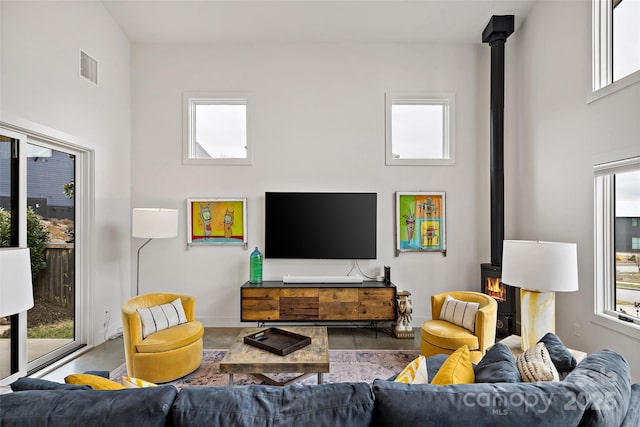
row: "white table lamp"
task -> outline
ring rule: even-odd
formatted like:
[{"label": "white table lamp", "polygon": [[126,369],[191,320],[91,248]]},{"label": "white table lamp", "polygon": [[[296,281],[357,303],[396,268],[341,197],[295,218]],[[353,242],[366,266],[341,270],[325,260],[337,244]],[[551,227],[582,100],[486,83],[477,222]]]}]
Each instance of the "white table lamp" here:
[{"label": "white table lamp", "polygon": [[165,238],[172,238],[178,236],[178,211],[175,209],[151,208],[134,208],[132,215],[132,237],[145,238],[149,239],[137,250],[137,266],[136,289],[136,295],[139,295],[139,279],[140,253],[141,249],[149,243],[152,239]]},{"label": "white table lamp", "polygon": [[30,250],[27,248],[0,248],[0,317],[3,317],[23,312],[34,306],[30,259]]},{"label": "white table lamp", "polygon": [[548,332],[555,332],[555,292],[569,292],[578,290],[577,246],[575,243],[505,240],[503,244],[502,273],[502,282],[508,285],[521,288],[520,297],[522,349],[525,350],[534,345]]}]

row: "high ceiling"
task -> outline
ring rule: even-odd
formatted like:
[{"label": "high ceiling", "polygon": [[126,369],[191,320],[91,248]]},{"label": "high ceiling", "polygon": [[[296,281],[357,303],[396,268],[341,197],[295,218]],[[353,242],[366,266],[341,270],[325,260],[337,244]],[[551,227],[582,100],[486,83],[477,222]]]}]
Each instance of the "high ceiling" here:
[{"label": "high ceiling", "polygon": [[480,43],[481,33],[492,15],[513,14],[516,18],[516,30],[536,0],[278,0],[102,0],[103,4],[133,43],[254,43],[267,42],[290,43],[357,42],[429,42]]}]

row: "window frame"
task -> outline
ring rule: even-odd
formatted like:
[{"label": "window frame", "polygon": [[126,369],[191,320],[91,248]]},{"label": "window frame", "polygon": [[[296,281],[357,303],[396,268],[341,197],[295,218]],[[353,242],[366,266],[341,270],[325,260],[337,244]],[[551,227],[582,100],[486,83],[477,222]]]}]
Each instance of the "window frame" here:
[{"label": "window frame", "polygon": [[[252,116],[253,94],[249,92],[183,92],[183,164],[188,165],[252,165]],[[246,108],[246,148],[247,156],[244,158],[212,158],[202,159],[193,157],[193,153],[195,146],[195,137],[194,133],[195,125],[195,107],[198,105],[207,105],[244,105]]]},{"label": "window frame", "polygon": [[[385,164],[388,166],[411,166],[416,165],[439,166],[446,166],[455,165],[455,94],[450,92],[409,93],[390,92],[385,94],[386,127],[385,150]],[[443,121],[443,158],[429,158],[401,159],[393,158],[392,123],[392,105],[442,105],[444,114]]]},{"label": "window frame", "polygon": [[640,320],[626,316],[631,322],[620,319],[621,313],[615,312],[615,288],[616,284],[615,257],[615,174],[631,171],[640,170],[640,155],[619,160],[600,164],[594,166],[594,317],[593,322],[640,340]]},{"label": "window frame", "polygon": [[589,103],[625,88],[640,81],[640,69],[616,81],[613,81],[613,46],[612,42],[613,36],[613,13],[612,0],[592,0],[592,86],[587,101]]}]

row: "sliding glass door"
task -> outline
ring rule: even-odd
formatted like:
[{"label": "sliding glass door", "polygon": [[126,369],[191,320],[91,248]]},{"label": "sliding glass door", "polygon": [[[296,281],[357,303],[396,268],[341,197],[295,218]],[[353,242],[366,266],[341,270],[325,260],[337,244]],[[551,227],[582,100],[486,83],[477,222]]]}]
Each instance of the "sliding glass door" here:
[{"label": "sliding glass door", "polygon": [[40,142],[31,142],[26,145],[27,185],[27,240],[31,251],[34,298],[34,307],[27,312],[27,356],[29,371],[37,368],[77,347],[76,334],[75,232],[75,171],[76,155],[72,152]]},{"label": "sliding glass door", "polygon": [[76,198],[77,179],[82,153],[57,141],[47,140],[38,136],[24,135],[0,128],[0,246],[28,247],[30,251],[34,300],[34,307],[25,313],[0,319],[0,384],[6,382],[18,373],[22,375],[42,368],[83,345],[82,324],[78,302],[83,290],[77,283],[79,260],[77,241],[82,237],[83,224],[78,221]]}]

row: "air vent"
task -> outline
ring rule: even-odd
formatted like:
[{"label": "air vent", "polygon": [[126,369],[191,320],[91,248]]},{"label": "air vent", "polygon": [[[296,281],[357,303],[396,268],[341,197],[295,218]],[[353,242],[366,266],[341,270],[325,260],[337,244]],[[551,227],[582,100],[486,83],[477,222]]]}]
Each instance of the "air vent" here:
[{"label": "air vent", "polygon": [[80,54],[80,75],[86,79],[90,81],[96,85],[98,85],[98,64],[97,60],[93,58],[83,51],[81,49]]}]

